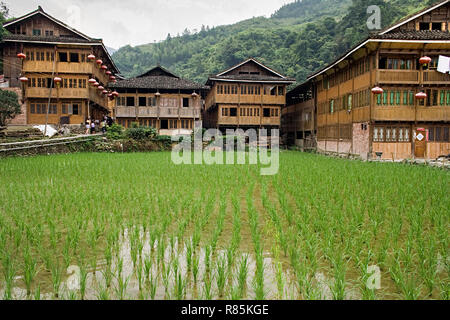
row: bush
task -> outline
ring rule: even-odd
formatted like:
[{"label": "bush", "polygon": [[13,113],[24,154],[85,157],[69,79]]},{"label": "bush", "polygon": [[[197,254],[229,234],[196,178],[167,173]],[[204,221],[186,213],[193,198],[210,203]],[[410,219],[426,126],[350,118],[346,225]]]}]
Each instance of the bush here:
[{"label": "bush", "polygon": [[163,136],[158,136],[156,140],[162,143],[165,149],[170,149],[172,145],[172,138],[169,136],[161,135]]},{"label": "bush", "polygon": [[20,105],[18,101],[18,97],[17,93],[11,91],[1,90],[0,88],[0,127],[6,126],[8,120],[13,119],[17,115],[21,113],[21,109]]},{"label": "bush", "polygon": [[158,134],[157,130],[151,127],[142,127],[133,125],[125,131],[125,135],[129,138],[136,140],[152,139],[158,136]]},{"label": "bush", "polygon": [[123,136],[124,127],[118,124],[116,124],[114,123],[113,125],[107,128],[107,132],[106,135],[108,139],[115,140],[121,139]]}]

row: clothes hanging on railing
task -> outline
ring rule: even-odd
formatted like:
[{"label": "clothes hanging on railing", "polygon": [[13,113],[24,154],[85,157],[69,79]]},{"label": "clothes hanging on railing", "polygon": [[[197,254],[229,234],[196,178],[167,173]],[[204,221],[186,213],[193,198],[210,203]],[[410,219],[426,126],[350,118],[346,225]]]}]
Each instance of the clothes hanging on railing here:
[{"label": "clothes hanging on railing", "polygon": [[437,71],[443,73],[449,73],[450,71],[450,57],[448,57],[440,55],[439,57]]}]

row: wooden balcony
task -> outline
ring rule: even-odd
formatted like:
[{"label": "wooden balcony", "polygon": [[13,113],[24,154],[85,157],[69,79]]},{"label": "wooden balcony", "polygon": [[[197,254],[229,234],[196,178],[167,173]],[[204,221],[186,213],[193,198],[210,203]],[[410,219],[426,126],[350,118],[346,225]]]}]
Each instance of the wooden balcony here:
[{"label": "wooden balcony", "polygon": [[262,117],[261,120],[261,125],[267,125],[276,126],[280,126],[281,122],[281,121],[280,117]]},{"label": "wooden balcony", "polygon": [[417,121],[450,121],[450,109],[447,105],[447,107],[418,107],[417,110]]},{"label": "wooden balcony", "polygon": [[441,73],[435,70],[427,70],[423,72],[423,83],[426,84],[450,84],[450,75],[448,74]]},{"label": "wooden balcony", "polygon": [[379,83],[390,84],[419,84],[420,77],[418,76],[420,75],[419,71],[413,70],[378,70],[378,77]]},{"label": "wooden balcony", "polygon": [[414,121],[415,115],[415,108],[410,106],[376,106],[373,108],[373,112],[372,116],[373,120],[382,121]]},{"label": "wooden balcony", "polygon": [[286,101],[285,96],[260,95],[250,95],[228,94],[216,94],[214,93],[208,97],[206,102],[207,108],[215,104],[225,103],[228,104],[248,104],[252,105],[257,104],[262,104],[266,105],[270,104],[275,105],[285,105]]},{"label": "wooden balcony", "polygon": [[137,118],[136,117],[136,108],[134,107],[116,107],[115,110],[116,117]]},{"label": "wooden balcony", "polygon": [[[160,107],[159,109],[156,107],[138,107],[138,116],[142,118],[155,118],[159,117],[162,118],[201,118],[201,110],[197,108],[174,108]],[[136,107],[133,106],[129,107],[119,106],[115,108],[116,112],[116,116],[119,117],[136,118]]]},{"label": "wooden balcony", "polygon": [[[109,80],[109,76],[94,63],[90,62],[79,63],[61,62],[56,62],[55,69],[55,74],[80,74],[93,75],[99,79],[103,84],[107,84]],[[24,73],[47,73],[51,74],[53,71],[53,67],[54,63],[51,61],[24,61],[23,68]]]},{"label": "wooden balcony", "polygon": [[[140,107],[138,108],[139,112],[139,117],[150,117],[155,118],[153,117],[158,117],[158,109],[155,107]],[[132,109],[134,110],[137,108],[133,107],[128,107],[128,109]]]},{"label": "wooden balcony", "polygon": [[[87,99],[89,95],[89,92],[87,88],[74,89],[60,88],[53,88],[51,94],[51,98],[78,99]],[[26,90],[26,98],[49,98],[50,92],[50,88],[43,88],[28,87]]]}]

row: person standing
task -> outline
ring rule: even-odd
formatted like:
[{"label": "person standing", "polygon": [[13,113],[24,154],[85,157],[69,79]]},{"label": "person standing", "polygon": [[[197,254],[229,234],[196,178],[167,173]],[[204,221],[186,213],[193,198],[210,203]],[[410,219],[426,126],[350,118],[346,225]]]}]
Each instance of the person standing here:
[{"label": "person standing", "polygon": [[100,127],[103,134],[107,133],[106,132],[106,120],[104,120],[100,123]]},{"label": "person standing", "polygon": [[91,134],[95,134],[96,127],[95,126],[95,121],[91,121]]},{"label": "person standing", "polygon": [[87,119],[86,122],[85,126],[86,130],[85,134],[88,135],[90,132],[90,124],[91,126],[90,121],[90,119]]}]

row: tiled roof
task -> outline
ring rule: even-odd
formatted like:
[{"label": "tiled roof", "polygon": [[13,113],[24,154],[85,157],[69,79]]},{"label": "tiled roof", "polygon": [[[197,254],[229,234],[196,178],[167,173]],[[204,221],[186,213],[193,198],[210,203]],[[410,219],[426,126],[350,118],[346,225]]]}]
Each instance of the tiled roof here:
[{"label": "tiled roof", "polygon": [[109,87],[114,88],[146,89],[161,89],[174,90],[178,89],[183,90],[206,90],[210,88],[201,84],[188,80],[167,76],[145,76],[147,77],[130,78],[132,79],[120,80],[114,84],[110,84]]},{"label": "tiled roof", "polygon": [[297,81],[293,78],[284,78],[261,75],[245,74],[240,74],[240,75],[218,76],[212,76],[208,79],[213,80],[223,80],[228,81],[226,80],[247,81],[253,81],[258,82],[256,81],[273,82],[287,82],[291,83]]},{"label": "tiled roof", "polygon": [[431,31],[426,31],[404,30],[398,30],[400,31],[391,32],[383,34],[379,34],[371,36],[371,38],[376,39],[385,39],[406,40],[450,40],[450,33],[442,31],[435,30]]},{"label": "tiled roof", "polygon": [[96,39],[88,40],[80,38],[72,37],[68,37],[46,36],[34,36],[14,34],[3,35],[3,40],[22,41],[46,42],[57,43],[94,43],[99,44],[103,43],[101,39]]}]

